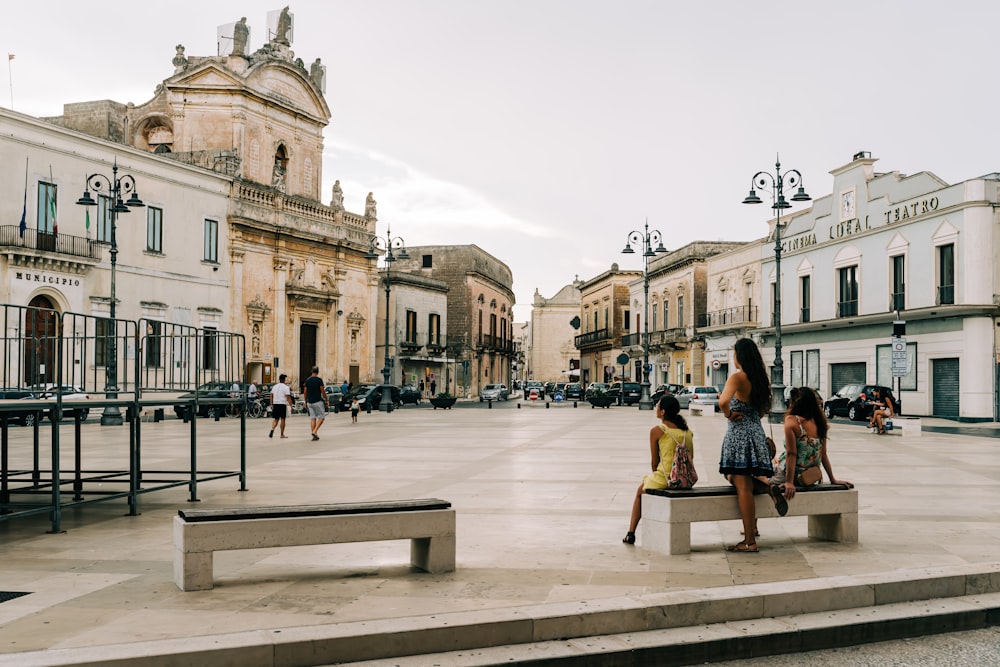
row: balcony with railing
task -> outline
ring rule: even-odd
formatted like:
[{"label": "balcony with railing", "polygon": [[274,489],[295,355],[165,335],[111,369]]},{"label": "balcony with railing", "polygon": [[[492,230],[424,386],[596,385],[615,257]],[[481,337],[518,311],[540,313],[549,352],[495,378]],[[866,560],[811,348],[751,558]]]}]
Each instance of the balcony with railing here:
[{"label": "balcony with railing", "polygon": [[481,350],[510,355],[514,354],[514,345],[512,341],[506,340],[500,336],[490,335],[480,335],[478,346]]},{"label": "balcony with railing", "polygon": [[838,317],[853,317],[858,315],[858,309],[859,303],[857,299],[851,299],[853,300],[842,301],[838,302],[837,313],[838,311]]},{"label": "balcony with railing", "polygon": [[57,255],[64,261],[74,261],[70,258],[79,258],[85,265],[92,265],[101,261],[103,243],[93,239],[64,234],[54,234],[40,231],[36,229],[26,229],[22,235],[18,225],[0,225],[0,247],[5,253],[13,256],[15,265],[30,265],[40,260],[51,261],[53,255]]},{"label": "balcony with railing", "polygon": [[752,328],[756,327],[758,323],[758,310],[756,306],[747,305],[708,312],[699,316],[698,328],[703,329],[711,329],[715,328],[722,329],[731,328],[735,329]]},{"label": "balcony with railing", "polygon": [[939,285],[937,288],[937,305],[947,305],[955,303],[954,289],[954,285]]},{"label": "balcony with railing", "polygon": [[578,349],[586,346],[605,345],[613,342],[612,333],[608,328],[604,328],[575,336],[574,340],[574,344]]}]

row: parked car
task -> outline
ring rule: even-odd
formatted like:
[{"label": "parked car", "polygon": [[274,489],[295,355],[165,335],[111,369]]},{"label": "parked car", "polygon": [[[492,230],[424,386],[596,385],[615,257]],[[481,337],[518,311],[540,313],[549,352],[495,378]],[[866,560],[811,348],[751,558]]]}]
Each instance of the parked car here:
[{"label": "parked car", "polygon": [[501,384],[487,384],[481,389],[479,398],[480,402],[487,401],[492,401],[507,400],[508,396],[508,392],[505,385]]},{"label": "parked car", "polygon": [[[61,392],[63,403],[63,417],[72,420],[79,411],[81,420],[87,420],[89,413],[89,407],[77,407],[66,404],[76,401],[86,401],[91,397],[81,388],[75,385],[64,385],[58,386],[51,383],[41,385],[36,385],[30,388],[34,398],[49,400],[54,400],[57,393]],[[48,412],[44,416],[49,417]]]},{"label": "parked car", "polygon": [[632,405],[639,402],[641,395],[641,387],[639,383],[625,382],[615,382],[611,384],[608,393],[617,399],[621,398],[619,402],[625,405]]},{"label": "parked car", "polygon": [[410,404],[419,405],[420,401],[422,398],[421,392],[415,387],[411,385],[405,385],[400,388],[400,400],[401,404]]},{"label": "parked car", "polygon": [[[194,392],[190,392],[180,395],[177,400],[186,402],[184,403],[176,403],[173,408],[176,416],[181,419],[185,418],[192,407],[195,399],[199,401],[197,412],[197,417],[212,417],[218,414],[224,414],[225,405],[209,404],[201,403],[202,399],[231,398],[232,382],[209,382],[198,387]],[[265,394],[267,400],[271,399]]]},{"label": "parked car", "polygon": [[[5,409],[1,414],[7,417],[7,419],[25,426],[32,426],[39,417],[39,410],[16,409],[16,406],[6,406],[11,409]],[[29,389],[13,387],[11,388],[0,388],[0,400],[5,401],[32,399],[36,398],[36,394]]]},{"label": "parked car", "polygon": [[526,381],[524,387],[524,399],[528,400],[530,392],[535,389],[538,399],[543,399],[545,395],[544,385],[538,381]]},{"label": "parked car", "polygon": [[567,383],[564,391],[566,400],[582,400],[584,392],[581,383]]},{"label": "parked car", "polygon": [[684,387],[675,395],[681,408],[690,408],[691,404],[699,405],[703,407],[707,406],[711,406],[714,410],[718,410],[719,402],[719,392],[717,387],[713,386],[707,386],[692,385]]},{"label": "parked car", "polygon": [[651,399],[654,404],[660,400],[664,394],[668,394],[675,395],[683,389],[683,386],[678,384],[660,384],[651,395]]},{"label": "parked car", "polygon": [[897,414],[901,411],[900,402],[895,398],[891,388],[884,386],[855,383],[844,386],[824,402],[824,412],[828,418],[836,416],[845,416],[854,421],[861,421],[870,418],[872,411],[872,389],[878,389],[883,396],[887,396],[891,399]]},{"label": "parked car", "polygon": [[[357,397],[362,410],[368,411],[369,404],[373,411],[378,410],[381,403],[382,394],[381,385],[357,385],[341,398],[341,411],[349,410],[353,399]],[[401,392],[398,386],[390,385],[391,391],[391,400],[394,407],[399,407],[402,405],[401,398]]]}]

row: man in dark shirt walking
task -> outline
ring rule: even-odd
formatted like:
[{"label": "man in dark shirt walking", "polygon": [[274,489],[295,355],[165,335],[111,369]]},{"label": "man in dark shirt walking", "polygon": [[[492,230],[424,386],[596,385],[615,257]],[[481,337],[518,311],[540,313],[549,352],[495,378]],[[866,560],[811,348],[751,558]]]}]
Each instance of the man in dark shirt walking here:
[{"label": "man in dark shirt walking", "polygon": [[319,370],[317,366],[312,366],[310,377],[306,379],[303,385],[305,396],[305,400],[310,418],[311,436],[313,441],[319,440],[318,431],[325,420],[325,410],[329,408],[328,401],[323,380],[318,376]]}]

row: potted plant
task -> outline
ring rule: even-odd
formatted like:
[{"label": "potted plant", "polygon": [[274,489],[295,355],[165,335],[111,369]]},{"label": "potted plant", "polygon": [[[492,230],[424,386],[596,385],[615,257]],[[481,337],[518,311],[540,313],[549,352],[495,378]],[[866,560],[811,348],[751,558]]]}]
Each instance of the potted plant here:
[{"label": "potted plant", "polygon": [[585,399],[591,404],[592,408],[599,407],[606,408],[615,403],[616,398],[605,391],[601,389],[596,389]]},{"label": "potted plant", "polygon": [[458,398],[447,392],[441,392],[429,399],[435,410],[436,408],[450,409],[454,405]]}]

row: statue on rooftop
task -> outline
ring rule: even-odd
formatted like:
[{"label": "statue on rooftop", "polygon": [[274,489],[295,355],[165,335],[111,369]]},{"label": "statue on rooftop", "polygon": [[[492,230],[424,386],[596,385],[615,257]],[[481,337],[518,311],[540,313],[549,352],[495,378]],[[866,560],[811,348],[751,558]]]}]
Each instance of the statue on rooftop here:
[{"label": "statue on rooftop", "polygon": [[175,74],[179,73],[185,69],[188,64],[188,60],[185,55],[185,47],[179,43],[176,47],[176,53],[172,61],[175,68]]},{"label": "statue on rooftop", "polygon": [[372,219],[377,219],[377,215],[376,208],[377,203],[373,196],[373,192],[369,192],[366,199],[365,213],[365,217]]},{"label": "statue on rooftop", "polygon": [[291,16],[289,12],[289,6],[285,6],[282,10],[279,16],[274,39],[275,42],[288,46],[290,42],[289,34],[291,30],[292,24]]},{"label": "statue on rooftop", "polygon": [[249,29],[246,23],[246,17],[242,17],[235,25],[233,35],[233,47],[231,55],[245,56],[249,33]]},{"label": "statue on rooftop", "polygon": [[339,180],[336,180],[332,189],[332,193],[331,208],[335,210],[344,210],[343,197],[344,199],[343,191],[341,186]]}]

